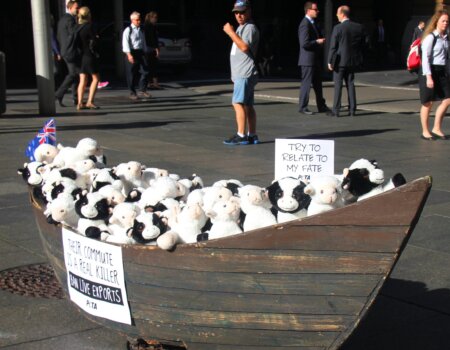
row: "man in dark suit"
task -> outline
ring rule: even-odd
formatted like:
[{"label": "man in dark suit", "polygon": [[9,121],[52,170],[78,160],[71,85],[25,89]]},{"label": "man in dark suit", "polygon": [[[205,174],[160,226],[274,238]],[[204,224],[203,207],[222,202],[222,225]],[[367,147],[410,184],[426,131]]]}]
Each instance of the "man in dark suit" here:
[{"label": "man in dark suit", "polygon": [[57,37],[60,48],[61,55],[67,66],[68,73],[63,81],[55,93],[55,97],[61,107],[64,107],[63,100],[64,95],[70,86],[72,87],[72,97],[74,105],[77,105],[77,90],[80,66],[80,57],[78,57],[74,51],[74,45],[70,46],[71,38],[73,34],[77,29],[77,23],[76,19],[79,6],[77,1],[68,1],[66,6],[68,11],[59,19],[57,30]]},{"label": "man in dark suit", "polygon": [[320,29],[317,25],[316,20],[319,12],[317,3],[307,1],[304,6],[305,16],[300,23],[298,31],[298,37],[300,46],[300,50],[298,62],[301,72],[301,83],[299,101],[299,112],[305,114],[310,115],[315,114],[308,109],[310,88],[312,84],[316,97],[316,101],[319,112],[327,112],[329,110],[325,103],[323,96],[322,85],[322,72],[323,48],[325,41]]},{"label": "man in dark suit", "polygon": [[412,39],[411,43],[412,43],[419,38],[421,38],[422,35],[425,27],[425,22],[422,20],[420,20],[417,27],[414,28],[413,36]]},{"label": "man in dark suit", "polygon": [[339,117],[341,105],[342,86],[344,80],[346,85],[349,99],[349,111],[351,116],[354,116],[356,111],[356,95],[354,83],[354,74],[355,70],[362,65],[363,56],[362,52],[365,40],[365,36],[362,26],[358,23],[354,22],[349,19],[350,12],[350,8],[344,5],[339,7],[337,11],[337,17],[340,23],[335,26],[332,33],[328,57],[328,68],[333,71],[334,89],[334,94],[333,111],[328,115]]}]

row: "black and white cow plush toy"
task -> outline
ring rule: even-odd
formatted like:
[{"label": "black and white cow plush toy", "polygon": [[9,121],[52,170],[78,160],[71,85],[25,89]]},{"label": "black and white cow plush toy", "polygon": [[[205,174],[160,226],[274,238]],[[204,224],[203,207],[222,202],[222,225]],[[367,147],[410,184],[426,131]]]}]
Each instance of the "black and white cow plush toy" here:
[{"label": "black and white cow plush toy", "polygon": [[46,165],[43,163],[38,161],[34,161],[29,163],[24,163],[24,167],[17,170],[18,174],[22,176],[22,177],[29,185],[34,186],[39,186],[43,183],[43,178],[42,174],[43,174],[45,170],[44,166]]},{"label": "black and white cow plush toy", "polygon": [[130,233],[131,237],[135,241],[140,244],[152,245],[156,245],[156,239],[167,231],[167,221],[163,218],[157,213],[144,212],[138,215],[134,221],[134,224]]},{"label": "black and white cow plush toy", "polygon": [[389,181],[385,182],[384,171],[378,167],[378,163],[374,160],[360,159],[351,164],[349,168],[344,169],[343,173],[342,188],[348,191],[359,201],[402,185],[406,183],[404,176],[400,173],[395,174]]},{"label": "black and white cow plush toy", "polygon": [[110,214],[110,207],[106,198],[98,192],[87,193],[86,191],[77,196],[77,199],[75,203],[75,208],[76,212],[80,218],[78,222],[78,226],[77,228],[80,233],[90,238],[105,240],[111,233],[107,225],[107,220]]},{"label": "black and white cow plush toy", "polygon": [[277,222],[280,223],[301,218],[306,217],[308,207],[311,201],[310,196],[304,193],[304,189],[307,185],[300,180],[290,177],[286,177],[279,180],[275,181],[267,188],[270,202],[271,202],[273,211],[277,218]]}]

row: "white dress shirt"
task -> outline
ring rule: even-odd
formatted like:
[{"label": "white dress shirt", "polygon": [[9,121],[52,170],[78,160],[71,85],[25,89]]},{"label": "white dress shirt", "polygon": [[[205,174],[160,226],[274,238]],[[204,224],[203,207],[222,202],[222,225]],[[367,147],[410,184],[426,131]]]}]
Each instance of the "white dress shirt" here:
[{"label": "white dress shirt", "polygon": [[[447,33],[441,36],[436,29],[431,33],[423,40],[421,45],[422,53],[422,67],[423,75],[431,75],[431,65],[438,65],[445,66],[447,58],[448,46]],[[434,38],[434,36],[438,36],[435,44],[433,50],[432,49]]]}]

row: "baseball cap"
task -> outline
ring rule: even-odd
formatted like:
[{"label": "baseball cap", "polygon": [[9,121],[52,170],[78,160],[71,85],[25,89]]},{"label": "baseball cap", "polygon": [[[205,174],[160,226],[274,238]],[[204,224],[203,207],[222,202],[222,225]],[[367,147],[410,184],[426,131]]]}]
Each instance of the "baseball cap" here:
[{"label": "baseball cap", "polygon": [[245,11],[249,6],[250,8],[250,1],[246,0],[237,0],[234,5],[234,7],[232,11],[233,12],[241,11]]}]

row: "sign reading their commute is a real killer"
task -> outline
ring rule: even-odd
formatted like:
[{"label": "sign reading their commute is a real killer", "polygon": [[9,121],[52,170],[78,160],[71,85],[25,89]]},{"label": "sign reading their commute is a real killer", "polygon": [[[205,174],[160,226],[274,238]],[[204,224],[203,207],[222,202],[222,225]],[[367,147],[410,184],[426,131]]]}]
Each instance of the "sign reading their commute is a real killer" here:
[{"label": "sign reading their commute is a real killer", "polygon": [[67,280],[70,299],[82,309],[92,315],[131,325],[131,317],[125,285],[121,247],[108,244],[85,237],[78,234],[67,229],[62,229],[63,236],[64,256],[67,273]]},{"label": "sign reading their commute is a real killer", "polygon": [[275,139],[275,179],[280,179],[284,177],[292,177],[301,179],[303,181],[308,181],[312,178],[318,175],[334,175],[334,141],[330,140],[293,139]]}]

